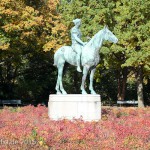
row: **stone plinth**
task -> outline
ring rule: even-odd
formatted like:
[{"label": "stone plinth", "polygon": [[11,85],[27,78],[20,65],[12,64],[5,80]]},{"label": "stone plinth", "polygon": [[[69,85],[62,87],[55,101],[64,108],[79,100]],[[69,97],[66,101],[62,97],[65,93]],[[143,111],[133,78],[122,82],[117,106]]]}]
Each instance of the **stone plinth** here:
[{"label": "stone plinth", "polygon": [[78,94],[74,94],[60,95],[52,94],[49,96],[48,109],[48,114],[50,118],[51,119],[55,120],[64,119],[68,119],[72,120],[73,118],[78,119],[82,117],[83,120],[88,121],[97,121],[101,119],[101,100],[100,95],[92,95],[88,94],[86,95]]}]

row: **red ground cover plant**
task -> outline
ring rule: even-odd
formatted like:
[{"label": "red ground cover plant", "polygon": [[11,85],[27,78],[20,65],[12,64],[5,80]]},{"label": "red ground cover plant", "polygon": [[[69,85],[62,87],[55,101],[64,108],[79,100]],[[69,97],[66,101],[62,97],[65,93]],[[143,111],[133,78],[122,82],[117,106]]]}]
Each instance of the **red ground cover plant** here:
[{"label": "red ground cover plant", "polygon": [[115,107],[105,108],[102,109],[102,120],[98,122],[85,122],[81,119],[75,119],[71,121],[63,119],[65,120],[54,121],[48,118],[48,108],[40,105],[37,107],[31,106],[13,108],[9,107],[5,107],[0,110],[0,150],[7,150],[12,149],[17,150],[32,149],[47,150],[45,149],[60,150],[150,150],[150,108],[148,107],[143,109],[135,108],[125,108],[121,107],[119,108]]}]

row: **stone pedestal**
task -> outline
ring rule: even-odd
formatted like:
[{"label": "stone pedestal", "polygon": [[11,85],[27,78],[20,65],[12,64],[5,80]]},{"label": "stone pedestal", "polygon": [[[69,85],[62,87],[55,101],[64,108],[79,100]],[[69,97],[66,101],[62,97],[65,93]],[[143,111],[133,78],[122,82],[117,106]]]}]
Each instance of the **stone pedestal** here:
[{"label": "stone pedestal", "polygon": [[55,120],[64,119],[68,119],[72,120],[73,118],[78,119],[82,117],[83,120],[88,121],[97,121],[101,119],[101,100],[100,95],[92,95],[88,94],[86,95],[78,94],[74,94],[60,95],[52,94],[49,96],[48,109],[48,114],[50,118],[50,119]]}]

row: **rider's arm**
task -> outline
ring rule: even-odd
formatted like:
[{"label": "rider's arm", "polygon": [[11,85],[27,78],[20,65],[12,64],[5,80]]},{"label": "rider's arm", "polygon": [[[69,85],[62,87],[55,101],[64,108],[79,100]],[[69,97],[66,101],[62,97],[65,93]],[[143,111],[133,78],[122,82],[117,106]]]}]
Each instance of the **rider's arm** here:
[{"label": "rider's arm", "polygon": [[79,39],[75,33],[74,36],[74,37],[76,41],[84,46],[84,42],[81,41],[80,38]]}]

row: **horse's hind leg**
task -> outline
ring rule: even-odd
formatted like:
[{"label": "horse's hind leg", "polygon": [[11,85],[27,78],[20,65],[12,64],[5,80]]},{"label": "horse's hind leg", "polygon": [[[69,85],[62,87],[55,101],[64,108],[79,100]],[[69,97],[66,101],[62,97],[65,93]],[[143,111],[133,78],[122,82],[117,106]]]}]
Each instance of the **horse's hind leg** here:
[{"label": "horse's hind leg", "polygon": [[90,79],[90,84],[89,89],[91,92],[91,94],[96,94],[96,92],[94,90],[93,85],[93,81],[94,75],[96,68],[95,68],[91,70]]},{"label": "horse's hind leg", "polygon": [[56,94],[60,95],[61,94],[62,94],[60,90],[59,89],[59,76],[58,74],[56,86],[55,88],[57,92]]},{"label": "horse's hind leg", "polygon": [[64,89],[62,82],[62,78],[64,65],[65,61],[61,63],[58,65],[58,81],[60,88],[60,89],[62,93],[63,94],[67,94],[67,93]]}]

